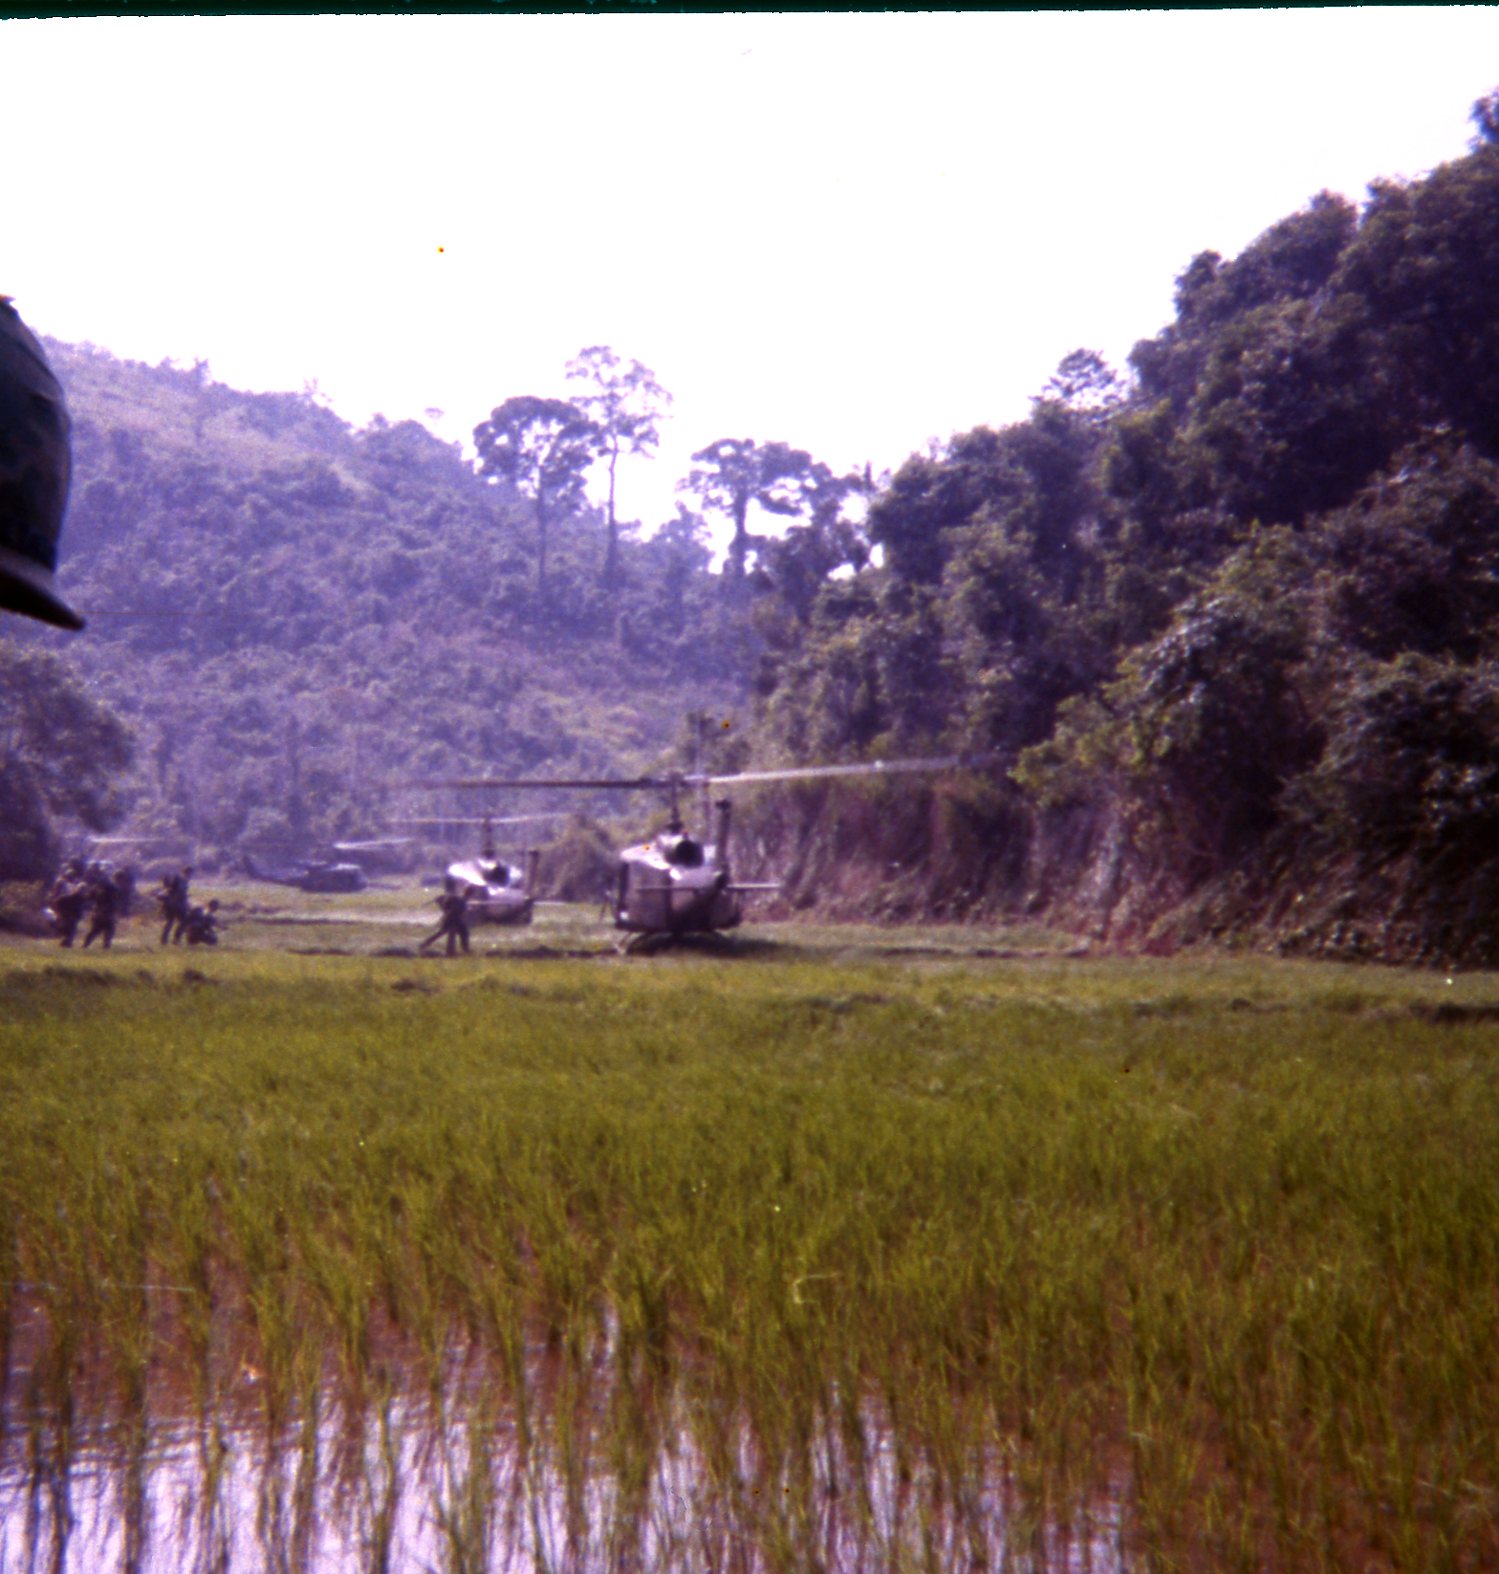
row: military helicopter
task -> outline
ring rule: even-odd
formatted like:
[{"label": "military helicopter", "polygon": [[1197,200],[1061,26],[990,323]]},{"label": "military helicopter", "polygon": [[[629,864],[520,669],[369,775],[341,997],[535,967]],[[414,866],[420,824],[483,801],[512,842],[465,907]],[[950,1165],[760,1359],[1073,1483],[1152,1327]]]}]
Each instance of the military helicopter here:
[{"label": "military helicopter", "polygon": [[356,863],[321,861],[298,861],[289,865],[269,867],[257,864],[249,853],[245,852],[242,856],[245,873],[255,880],[287,885],[309,893],[328,894],[356,893],[366,889],[368,881],[363,869]]},{"label": "military helicopter", "polygon": [[494,825],[555,819],[555,815],[543,814],[500,818],[487,814],[475,820],[451,817],[403,820],[401,824],[449,827],[456,824],[481,824],[484,832],[478,856],[454,861],[445,866],[445,880],[468,892],[467,918],[470,922],[517,926],[531,923],[535,904],[536,870],[540,855],[538,849],[527,850],[525,868],[501,860],[494,842]]},{"label": "military helicopter", "polygon": [[[665,791],[670,803],[667,826],[649,840],[624,848],[619,854],[610,900],[615,928],[629,937],[621,945],[628,952],[652,950],[681,938],[717,934],[737,928],[742,921],[744,896],[779,891],[780,882],[740,882],[733,879],[730,861],[731,801],[720,797],[707,813],[710,789],[754,784],[937,771],[981,766],[994,760],[992,755],[887,761],[862,764],[810,766],[727,774],[673,773],[662,776],[579,778],[458,778],[413,784],[432,789],[489,790]],[[680,811],[681,796],[693,788],[702,792],[704,820],[713,822],[712,840],[696,838],[687,831]]]}]

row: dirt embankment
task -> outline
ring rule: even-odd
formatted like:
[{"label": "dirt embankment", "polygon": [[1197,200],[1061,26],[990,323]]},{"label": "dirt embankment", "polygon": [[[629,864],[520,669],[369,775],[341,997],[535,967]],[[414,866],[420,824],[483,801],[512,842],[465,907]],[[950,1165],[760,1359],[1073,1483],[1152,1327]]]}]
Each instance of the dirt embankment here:
[{"label": "dirt embankment", "polygon": [[1015,796],[996,794],[985,801],[882,784],[860,791],[818,785],[742,806],[735,841],[735,872],[746,878],[781,880],[780,910],[844,921],[1023,921],[1050,925],[1118,951],[1163,954],[1197,943],[1249,945],[1286,954],[1439,966],[1499,966],[1499,861],[1452,850],[1332,859],[1286,836],[1272,837],[1225,867],[1192,870],[1143,850],[1122,800],[1039,813]]}]

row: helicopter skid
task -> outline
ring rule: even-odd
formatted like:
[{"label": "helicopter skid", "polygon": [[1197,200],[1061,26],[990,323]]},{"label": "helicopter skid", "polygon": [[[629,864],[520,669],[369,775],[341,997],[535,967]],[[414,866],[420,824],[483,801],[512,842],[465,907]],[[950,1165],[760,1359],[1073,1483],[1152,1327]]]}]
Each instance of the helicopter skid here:
[{"label": "helicopter skid", "polygon": [[616,951],[623,956],[648,956],[676,946],[710,946],[716,949],[726,948],[730,943],[729,936],[721,929],[694,929],[690,930],[664,930],[636,931],[616,936]]},{"label": "helicopter skid", "polygon": [[670,944],[674,938],[667,930],[658,932],[638,932],[623,934],[616,937],[616,951],[623,956],[648,955]]},{"label": "helicopter skid", "polygon": [[501,926],[522,926],[532,922],[534,903],[528,901],[518,904],[512,901],[500,902],[471,898],[467,910],[467,918],[471,925],[483,924]]}]

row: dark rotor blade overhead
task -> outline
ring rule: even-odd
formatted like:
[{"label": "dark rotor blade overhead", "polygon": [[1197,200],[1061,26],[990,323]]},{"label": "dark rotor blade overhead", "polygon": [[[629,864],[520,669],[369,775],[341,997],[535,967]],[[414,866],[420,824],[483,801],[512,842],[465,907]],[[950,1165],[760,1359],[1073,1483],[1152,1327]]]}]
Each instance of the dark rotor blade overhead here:
[{"label": "dark rotor blade overhead", "polygon": [[705,782],[714,787],[732,785],[859,776],[879,776],[906,773],[938,772],[943,770],[980,768],[995,763],[1001,756],[990,753],[973,756],[934,757],[835,765],[796,767],[687,778],[691,783]]}]

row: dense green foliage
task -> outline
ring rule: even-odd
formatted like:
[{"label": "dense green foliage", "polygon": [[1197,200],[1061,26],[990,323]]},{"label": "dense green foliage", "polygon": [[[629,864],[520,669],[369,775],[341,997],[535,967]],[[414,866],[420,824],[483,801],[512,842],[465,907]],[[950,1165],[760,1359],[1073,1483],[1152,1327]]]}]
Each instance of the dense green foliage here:
[{"label": "dense green foliage", "polygon": [[874,501],[865,527],[878,559],[806,600],[772,595],[760,613],[768,650],[756,682],[770,733],[786,753],[998,751],[1009,772],[1008,803],[990,802],[990,825],[1029,842],[1032,865],[972,894],[981,906],[1024,900],[1064,819],[1078,832],[1067,856],[1046,866],[1052,901],[1090,889],[1088,920],[1146,922],[1216,885],[1195,923],[1240,925],[1273,912],[1277,893],[1325,881],[1336,898],[1288,939],[1309,945],[1378,919],[1382,951],[1492,957],[1488,918],[1499,895],[1499,849],[1488,808],[1499,763],[1499,377],[1499,144],[1481,135],[1470,155],[1411,183],[1377,183],[1362,210],[1325,192],[1230,261],[1204,252],[1178,278],[1175,320],[1133,349],[1127,385],[1085,351],[1068,356],[1024,423],[956,436],[941,455],[911,458]]},{"label": "dense green foliage", "polygon": [[132,763],[133,747],[125,727],[63,660],[49,652],[22,649],[0,639],[0,879],[44,879],[53,873],[57,858],[53,824],[63,817],[98,832],[112,827],[120,813],[116,778]]}]

